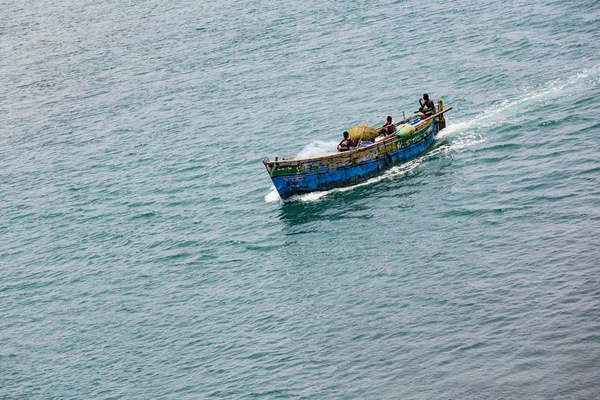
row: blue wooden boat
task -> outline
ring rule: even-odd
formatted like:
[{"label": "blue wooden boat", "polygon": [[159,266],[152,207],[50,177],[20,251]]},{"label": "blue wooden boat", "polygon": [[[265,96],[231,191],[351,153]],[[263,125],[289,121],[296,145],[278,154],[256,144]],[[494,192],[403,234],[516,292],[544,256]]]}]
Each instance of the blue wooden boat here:
[{"label": "blue wooden boat", "polygon": [[445,127],[444,113],[453,108],[443,109],[443,103],[439,101],[437,113],[427,119],[408,121],[416,127],[414,135],[407,137],[391,135],[365,147],[359,147],[350,151],[309,158],[295,159],[263,158],[263,163],[267,170],[280,197],[284,200],[292,196],[354,185],[379,175],[387,169],[415,158],[426,152],[433,143],[439,131]]}]

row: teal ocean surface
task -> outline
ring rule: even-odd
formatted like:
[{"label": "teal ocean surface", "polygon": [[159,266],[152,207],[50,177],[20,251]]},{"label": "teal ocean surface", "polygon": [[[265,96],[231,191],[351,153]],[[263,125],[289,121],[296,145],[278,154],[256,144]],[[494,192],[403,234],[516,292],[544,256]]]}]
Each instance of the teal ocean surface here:
[{"label": "teal ocean surface", "polygon": [[[0,398],[86,398],[525,399],[596,399],[600,397],[600,28],[599,0],[465,1],[442,2],[392,1],[146,1],[82,0],[20,2],[2,0],[0,16]],[[427,154],[356,187],[302,196],[284,204],[278,197],[261,162],[263,157],[288,157],[331,151],[346,128],[359,123],[377,125],[415,110],[424,91],[454,108],[447,116],[449,126]]]}]

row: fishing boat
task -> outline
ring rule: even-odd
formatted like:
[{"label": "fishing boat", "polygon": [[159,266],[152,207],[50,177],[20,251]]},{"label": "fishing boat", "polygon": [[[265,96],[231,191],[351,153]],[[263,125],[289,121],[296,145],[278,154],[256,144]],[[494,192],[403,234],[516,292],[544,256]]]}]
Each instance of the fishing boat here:
[{"label": "fishing boat", "polygon": [[374,142],[344,152],[307,158],[289,159],[275,157],[275,159],[264,158],[263,163],[272,180],[277,192],[284,201],[292,196],[350,186],[363,182],[382,173],[392,167],[415,158],[426,152],[434,142],[439,131],[445,128],[446,124],[444,116],[452,107],[444,109],[442,101],[438,101],[437,113],[425,119],[415,118],[403,122],[414,127],[409,135],[393,134],[389,136],[377,138]]}]

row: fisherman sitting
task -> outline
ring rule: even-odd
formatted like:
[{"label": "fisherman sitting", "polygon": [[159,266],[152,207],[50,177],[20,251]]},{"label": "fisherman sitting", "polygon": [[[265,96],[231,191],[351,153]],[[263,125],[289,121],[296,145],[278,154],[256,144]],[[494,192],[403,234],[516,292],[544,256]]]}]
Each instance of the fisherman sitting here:
[{"label": "fisherman sitting", "polygon": [[422,119],[427,118],[431,116],[435,113],[435,106],[432,100],[430,100],[428,94],[425,93],[421,99],[419,99],[419,102],[421,106],[419,110],[423,115]]},{"label": "fisherman sitting", "polygon": [[344,139],[339,143],[337,147],[338,151],[342,152],[347,151],[354,149],[355,145],[354,141],[347,131],[344,131],[343,134]]},{"label": "fisherman sitting", "polygon": [[379,130],[379,134],[388,135],[390,135],[396,132],[397,130],[396,124],[393,120],[391,116],[387,116],[387,120]]}]

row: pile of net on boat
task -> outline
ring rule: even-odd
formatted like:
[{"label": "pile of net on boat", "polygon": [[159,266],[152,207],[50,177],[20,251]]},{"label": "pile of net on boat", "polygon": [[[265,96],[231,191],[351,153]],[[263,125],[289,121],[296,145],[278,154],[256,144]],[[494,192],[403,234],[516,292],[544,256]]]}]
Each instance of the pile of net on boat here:
[{"label": "pile of net on boat", "polygon": [[359,124],[361,125],[356,125],[348,129],[348,133],[357,144],[360,140],[364,141],[370,141],[374,139],[378,134],[378,129],[364,124]]},{"label": "pile of net on boat", "polygon": [[[379,129],[363,124],[359,124],[352,127],[348,129],[349,136],[357,143],[360,141],[371,141],[379,135]],[[408,124],[402,124],[397,127],[397,131],[395,135],[402,138],[407,138],[412,137],[415,133],[415,126]]]}]

